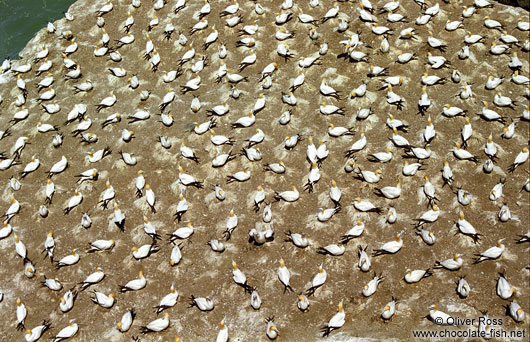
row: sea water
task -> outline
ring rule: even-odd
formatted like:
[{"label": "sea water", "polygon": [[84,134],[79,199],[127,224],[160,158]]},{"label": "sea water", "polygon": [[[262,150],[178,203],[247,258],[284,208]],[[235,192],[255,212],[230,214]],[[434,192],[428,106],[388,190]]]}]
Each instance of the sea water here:
[{"label": "sea water", "polygon": [[8,56],[12,59],[16,59],[20,51],[24,48],[27,43],[41,28],[45,27],[48,22],[52,22],[63,17],[64,13],[75,0],[0,0],[0,61]]}]

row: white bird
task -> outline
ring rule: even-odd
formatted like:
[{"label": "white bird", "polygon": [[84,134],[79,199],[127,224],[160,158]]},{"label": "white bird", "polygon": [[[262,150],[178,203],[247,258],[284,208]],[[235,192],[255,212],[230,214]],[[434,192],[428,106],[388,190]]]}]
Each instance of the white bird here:
[{"label": "white bird", "polygon": [[124,285],[120,287],[120,292],[125,293],[123,292],[133,291],[137,291],[144,288],[146,285],[147,281],[143,274],[143,271],[139,271],[139,278],[132,280],[128,282]]},{"label": "white bird", "polygon": [[344,244],[339,245],[337,244],[331,244],[324,247],[322,247],[318,248],[317,253],[326,255],[327,254],[334,256],[339,256],[343,255],[345,251],[345,247]]},{"label": "white bird", "polygon": [[476,257],[474,263],[479,263],[484,261],[497,259],[501,256],[505,249],[505,245],[502,243],[505,239],[504,238],[498,240],[495,246],[489,248],[483,252],[479,254],[475,254]]},{"label": "white bird", "polygon": [[17,298],[16,303],[17,307],[16,307],[17,327],[17,329],[23,329],[24,327],[24,322],[26,318],[27,314],[27,309],[24,303],[21,302],[20,298]]},{"label": "white bird", "polygon": [[233,270],[232,271],[233,275],[233,279],[236,284],[242,287],[247,292],[251,293],[252,288],[251,286],[247,284],[247,279],[245,275],[237,266],[236,262],[232,260],[232,266]]},{"label": "white bird", "polygon": [[363,200],[362,201],[360,197],[357,197],[354,202],[353,204],[354,208],[362,212],[372,212],[381,213],[382,211],[381,209],[377,207],[368,200]]},{"label": "white bird", "polygon": [[286,231],[287,240],[285,241],[290,241],[297,247],[301,248],[305,248],[310,245],[309,244],[309,240],[303,235],[299,233],[294,233],[290,231]]},{"label": "white bird", "polygon": [[369,256],[366,250],[368,246],[363,247],[359,244],[358,251],[358,258],[359,256],[358,267],[364,272],[368,272],[370,269],[371,265],[371,261]]},{"label": "white bird", "polygon": [[521,322],[524,321],[525,315],[525,313],[521,306],[514,301],[511,301],[509,305],[507,307],[511,317],[517,322]]},{"label": "white bird", "polygon": [[58,269],[66,266],[70,266],[75,264],[79,261],[80,257],[75,248],[71,253],[72,254],[67,255],[59,260],[57,263],[57,267]]},{"label": "white bird", "polygon": [[395,199],[401,196],[401,182],[398,182],[396,186],[388,186],[381,188],[376,188],[375,191],[376,195],[384,197],[388,199]]},{"label": "white bird", "polygon": [[78,328],[79,328],[77,323],[75,323],[75,320],[69,320],[67,326],[59,331],[55,337],[53,342],[58,342],[64,339],[67,339],[73,336],[78,332]]},{"label": "white bird", "polygon": [[329,336],[330,333],[334,330],[339,329],[344,325],[345,321],[345,313],[343,309],[343,304],[342,300],[338,303],[338,307],[337,312],[322,329],[323,335],[323,337]]},{"label": "white bird", "polygon": [[190,306],[196,306],[199,310],[204,311],[210,311],[214,309],[214,301],[208,297],[205,298],[201,297],[198,298],[191,295]]},{"label": "white bird", "polygon": [[384,320],[388,320],[392,318],[395,313],[396,309],[396,305],[397,301],[398,300],[393,297],[392,296],[392,301],[386,304],[382,313],[381,316]]},{"label": "white bird", "polygon": [[170,324],[169,316],[167,312],[164,312],[164,316],[165,317],[156,319],[150,322],[146,325],[141,327],[140,330],[142,333],[159,332],[164,330],[168,328]]},{"label": "white bird", "polygon": [[42,335],[43,334],[49,329],[50,329],[51,325],[49,322],[45,321],[42,324],[31,329],[27,330],[24,336],[26,342],[34,342],[40,339]]},{"label": "white bird", "polygon": [[401,238],[403,232],[396,234],[395,239],[384,244],[378,249],[373,250],[373,256],[377,256],[385,254],[394,254],[398,252],[402,247],[403,245],[403,241]]},{"label": "white bird", "polygon": [[420,281],[421,279],[426,278],[430,276],[432,276],[432,274],[429,269],[425,270],[413,270],[407,269],[404,279],[407,283],[416,283]]},{"label": "white bird", "polygon": [[403,175],[408,176],[414,176],[418,170],[423,170],[421,167],[424,165],[420,163],[415,163],[409,164],[408,161],[404,161],[403,167],[402,170]]},{"label": "white bird", "polygon": [[80,284],[81,284],[81,289],[82,291],[89,287],[90,286],[99,283],[105,277],[105,273],[101,267],[97,267],[96,271],[87,276]]},{"label": "white bird", "polygon": [[503,194],[503,190],[504,184],[506,180],[501,179],[493,188],[490,192],[489,196],[489,200],[494,201],[500,198]]},{"label": "white bird", "polygon": [[159,247],[154,243],[152,244],[145,244],[138,248],[139,247],[133,247],[131,248],[133,256],[136,260],[139,260],[144,259],[155,253],[159,251]]},{"label": "white bird", "polygon": [[112,293],[108,295],[108,296],[101,292],[95,291],[95,289],[92,293],[94,294],[94,297],[91,297],[91,299],[94,303],[99,305],[102,307],[107,309],[112,307],[114,305],[115,301],[115,295]]},{"label": "white bird", "polygon": [[321,264],[318,268],[318,272],[313,278],[311,282],[311,287],[307,290],[306,291],[306,295],[309,296],[313,295],[317,288],[321,287],[325,282],[327,278],[327,273],[323,268]]},{"label": "white bird", "polygon": [[429,306],[429,319],[437,325],[449,325],[452,317],[446,313],[438,310],[437,305],[433,304],[433,305]]},{"label": "white bird", "polygon": [[498,296],[505,300],[506,300],[510,298],[515,294],[517,293],[516,289],[509,284],[511,283],[508,282],[504,273],[500,273],[499,277],[497,281],[496,292]]},{"label": "white bird", "polygon": [[290,276],[291,278],[290,272],[285,265],[283,258],[282,257],[279,261],[280,265],[278,269],[278,277],[281,283],[283,284],[284,288],[284,293],[288,290],[293,291],[292,287],[290,285]]},{"label": "white bird", "polygon": [[297,306],[302,312],[306,312],[309,308],[310,303],[309,302],[308,298],[304,295],[302,294],[298,296],[297,301]]},{"label": "white bird", "polygon": [[436,269],[440,268],[444,268],[452,271],[460,269],[463,263],[463,259],[461,258],[461,254],[455,254],[453,257],[442,261],[436,261],[434,268]]},{"label": "white bird", "polygon": [[130,328],[136,315],[135,311],[132,309],[130,309],[123,314],[121,319],[119,323],[118,321],[117,327],[119,331],[123,333],[128,331]]},{"label": "white bird", "polygon": [[92,253],[97,251],[101,251],[110,250],[114,247],[116,241],[112,240],[96,240],[92,242],[88,242],[91,247],[89,250],[87,250],[88,253]]},{"label": "white bird", "polygon": [[[529,151],[527,147],[523,147],[522,151],[516,156],[514,162],[509,166],[508,170],[511,172],[512,172],[519,166],[525,163],[528,159],[529,155]],[[502,194],[502,189],[501,192]]]},{"label": "white bird", "polygon": [[463,212],[461,211],[459,214],[459,218],[456,224],[459,230],[462,234],[467,235],[473,238],[473,240],[476,244],[481,234],[478,234],[476,230],[470,222],[466,220]]}]

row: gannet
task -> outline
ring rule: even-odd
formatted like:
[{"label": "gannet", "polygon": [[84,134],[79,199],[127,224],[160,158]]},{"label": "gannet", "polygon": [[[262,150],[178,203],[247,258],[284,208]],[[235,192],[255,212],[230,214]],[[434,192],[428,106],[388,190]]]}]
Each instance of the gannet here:
[{"label": "gannet", "polygon": [[395,313],[396,309],[397,299],[393,297],[392,296],[392,301],[386,304],[382,313],[381,316],[385,321],[391,319]]},{"label": "gannet", "polygon": [[429,31],[428,33],[429,35],[427,41],[428,45],[433,48],[438,49],[444,53],[447,46],[444,42],[434,37],[432,31]]},{"label": "gannet", "polygon": [[133,257],[138,260],[144,259],[155,253],[159,251],[159,245],[158,247],[154,241],[152,244],[147,244],[143,245],[140,247],[133,247],[131,248]]},{"label": "gannet", "polygon": [[395,128],[404,132],[407,132],[408,126],[408,124],[407,124],[402,121],[398,119],[395,119],[393,115],[389,113],[386,121],[387,126],[393,130]]},{"label": "gannet", "polygon": [[413,270],[407,269],[405,274],[404,279],[407,283],[414,283],[418,282],[422,279],[427,277],[432,276],[432,274],[429,269],[425,270]]},{"label": "gannet", "polygon": [[[371,264],[370,258],[366,250],[369,246],[362,247],[360,244],[358,247],[358,258],[359,256],[358,266],[363,272],[367,272],[370,270]],[[364,226],[363,224],[363,228],[364,230]]]},{"label": "gannet", "polygon": [[144,334],[155,332],[159,332],[164,330],[168,328],[170,324],[169,316],[167,312],[165,312],[163,318],[159,318],[154,320],[150,322],[146,325],[141,327],[140,331]]},{"label": "gannet", "polygon": [[513,287],[510,284],[507,280],[504,272],[501,272],[497,281],[496,292],[498,296],[505,300],[510,299],[513,295],[517,293],[517,290]]},{"label": "gannet", "polygon": [[7,209],[5,214],[1,217],[4,217],[7,223],[8,222],[9,222],[13,216],[14,218],[14,216],[19,213],[21,206],[18,200],[15,199],[14,196],[10,196],[10,200],[11,204],[9,208]]},{"label": "gannet", "polygon": [[226,182],[227,182],[227,184],[234,182],[234,181],[243,182],[247,181],[251,177],[251,173],[249,169],[245,167],[243,170],[244,171],[239,171],[231,175],[227,176],[228,178]]},{"label": "gannet", "polygon": [[81,220],[81,226],[86,229],[90,228],[92,223],[92,221],[90,217],[87,212],[83,212],[83,214]]},{"label": "gannet", "polygon": [[130,328],[136,315],[134,309],[129,309],[123,314],[121,319],[119,323],[117,325],[118,330],[123,333],[127,332]]},{"label": "gannet", "polygon": [[478,254],[475,254],[476,259],[475,257],[474,264],[479,263],[488,260],[492,260],[497,259],[501,256],[505,249],[505,245],[502,243],[505,239],[503,238],[498,240],[495,246],[491,247],[485,251]]},{"label": "gannet", "polygon": [[345,244],[349,242],[352,239],[361,236],[364,231],[365,226],[362,220],[358,219],[354,226],[347,231],[342,237],[341,243]]},{"label": "gannet", "polygon": [[289,241],[293,243],[295,246],[303,249],[310,245],[308,239],[301,234],[299,233],[294,233],[290,231],[285,232],[287,239],[284,241]]},{"label": "gannet", "polygon": [[27,315],[27,309],[25,305],[21,302],[20,298],[17,298],[16,302],[17,308],[16,306],[17,325],[17,329],[19,330],[23,330],[24,328],[24,322]]},{"label": "gannet", "polygon": [[54,339],[54,342],[62,341],[63,339],[67,339],[75,335],[78,331],[78,324],[74,322],[76,321],[72,319],[68,321],[68,325],[64,328],[60,330],[57,334]]},{"label": "gannet", "polygon": [[285,265],[283,258],[282,257],[279,261],[280,265],[278,269],[278,277],[280,281],[284,286],[284,293],[289,290],[293,291],[292,287],[290,285],[290,278],[291,276],[289,271]]},{"label": "gannet", "polygon": [[516,123],[514,122],[512,122],[509,126],[504,128],[503,132],[501,135],[504,139],[508,139],[512,138],[515,134],[515,129]]},{"label": "gannet", "polygon": [[444,268],[452,271],[460,269],[463,263],[463,259],[461,258],[462,254],[455,254],[453,257],[442,261],[436,261],[434,267],[435,269]]},{"label": "gannet", "polygon": [[113,106],[116,102],[116,98],[117,99],[112,90],[110,93],[110,96],[103,99],[97,106],[97,110],[100,111],[101,109]]},{"label": "gannet", "polygon": [[468,222],[464,217],[464,213],[461,211],[459,214],[459,218],[456,224],[459,230],[462,234],[467,235],[473,238],[473,241],[476,243],[480,237],[481,235],[482,234],[478,234],[476,230],[471,223]]},{"label": "gannet", "polygon": [[511,301],[507,306],[507,310],[512,318],[513,318],[515,322],[520,322],[524,321],[525,315],[525,313],[521,306],[514,301]]},{"label": "gannet", "polygon": [[314,295],[315,292],[317,288],[321,287],[325,282],[327,278],[327,272],[323,269],[322,264],[318,267],[318,272],[313,278],[311,282],[311,287],[307,290],[306,291],[306,295],[309,296]]},{"label": "gannet", "polygon": [[75,248],[70,254],[60,259],[57,263],[57,269],[59,269],[66,266],[70,266],[75,264],[79,261],[80,257]]},{"label": "gannet", "polygon": [[429,306],[429,315],[428,319],[430,320],[437,325],[450,325],[452,320],[448,320],[453,318],[452,317],[446,313],[442,312],[437,309],[437,305],[433,304],[433,305]]},{"label": "gannet", "polygon": [[101,292],[95,291],[95,289],[92,293],[94,294],[94,297],[91,297],[92,301],[96,304],[97,304],[104,308],[110,308],[114,305],[115,301],[115,295],[112,293],[108,296]]},{"label": "gannet", "polygon": [[60,299],[59,307],[62,312],[65,313],[70,311],[73,307],[73,306],[78,294],[77,290],[74,289],[76,288],[71,288],[73,289],[68,290]]},{"label": "gannet", "polygon": [[201,297],[198,298],[192,295],[191,295],[190,299],[190,303],[189,307],[196,306],[199,310],[204,311],[210,311],[214,309],[214,301],[208,297],[205,298]]},{"label": "gannet", "polygon": [[120,284],[120,292],[124,293],[125,292],[132,291],[136,291],[142,289],[146,286],[147,281],[143,274],[143,271],[139,271],[139,278],[137,279],[132,280],[128,282],[125,285],[121,286]]},{"label": "gannet", "polygon": [[384,26],[380,26],[376,23],[372,23],[371,26],[371,32],[377,35],[382,35],[387,34],[392,35],[393,32],[392,31],[389,27]]},{"label": "gannet", "polygon": [[343,304],[342,300],[341,300],[338,305],[337,313],[332,317],[329,321],[321,330],[323,333],[323,337],[327,337],[334,330],[339,329],[344,325],[345,321],[345,313],[343,309]]},{"label": "gannet", "polygon": [[460,82],[462,76],[460,72],[456,69],[454,69],[451,75],[451,78],[453,82],[458,83]]},{"label": "gannet", "polygon": [[307,190],[311,193],[313,190],[314,185],[319,181],[320,177],[320,172],[316,162],[312,162],[310,171],[307,177],[307,182],[304,186],[305,190]]},{"label": "gannet", "polygon": [[42,335],[43,334],[48,330],[51,328],[51,324],[45,320],[44,320],[42,324],[35,327],[31,329],[27,330],[24,337],[26,342],[34,342],[40,339]]},{"label": "gannet", "polygon": [[372,162],[377,162],[384,163],[389,162],[392,158],[393,154],[393,150],[391,147],[387,147],[384,152],[378,152],[371,154],[368,156],[368,160]]},{"label": "gannet", "polygon": [[271,227],[271,225],[267,225],[265,230],[259,230],[255,228],[250,229],[248,234],[249,236],[249,243],[253,243],[252,242],[256,245],[263,245],[264,243],[273,241],[274,237],[274,232]]},{"label": "gannet", "polygon": [[87,243],[92,247],[86,251],[89,253],[92,253],[98,251],[107,251],[112,249],[115,245],[115,241],[113,240],[96,240],[92,242]]},{"label": "gannet", "polygon": [[37,170],[40,165],[40,160],[36,158],[36,155],[35,155],[31,157],[31,162],[30,162],[25,166],[23,171],[20,173],[22,179],[26,177],[29,174]]},{"label": "gannet", "polygon": [[384,197],[388,199],[395,199],[401,196],[401,182],[398,181],[396,186],[388,186],[381,188],[377,188],[375,189],[375,193],[376,195]]},{"label": "gannet", "polygon": [[208,245],[210,245],[211,249],[215,252],[221,253],[225,250],[226,246],[225,247],[224,243],[219,240],[215,239],[211,239],[213,240],[208,241]]},{"label": "gannet", "polygon": [[506,181],[506,179],[503,179],[501,178],[498,183],[494,186],[492,190],[490,191],[489,198],[492,201],[494,201],[502,197],[503,193],[503,187]]},{"label": "gannet", "polygon": [[417,219],[416,218],[417,223],[416,226],[419,227],[424,224],[427,223],[431,223],[435,222],[438,218],[440,214],[440,210],[436,204],[434,204],[431,209],[425,212]]},{"label": "gannet", "polygon": [[3,239],[7,237],[11,234],[12,230],[12,226],[8,223],[7,222],[3,222],[3,226],[4,227],[0,228],[0,239]]},{"label": "gannet", "polygon": [[392,224],[396,222],[397,220],[397,213],[395,208],[394,207],[390,207],[387,213],[386,220],[389,224]]},{"label": "gannet", "polygon": [[436,238],[433,232],[431,231],[424,230],[423,228],[417,227],[416,234],[420,236],[427,245],[432,245],[435,243],[436,239]]},{"label": "gannet", "polygon": [[353,203],[354,208],[362,212],[373,212],[380,213],[383,211],[382,210],[374,205],[368,200],[363,200],[362,201],[360,197],[357,197]]},{"label": "gannet", "polygon": [[317,249],[317,253],[325,255],[339,256],[343,255],[345,251],[345,247],[344,244],[339,245],[337,244],[332,244],[325,246]]},{"label": "gannet", "polygon": [[247,279],[243,272],[238,268],[236,262],[232,260],[232,266],[233,270],[232,271],[233,275],[233,279],[236,284],[242,287],[245,291],[246,292],[251,293],[252,287],[247,283]]},{"label": "gannet", "polygon": [[361,136],[359,140],[355,141],[348,150],[344,153],[346,157],[350,158],[351,157],[357,152],[363,149],[367,144],[367,140],[365,136],[364,132],[361,132]]},{"label": "gannet", "polygon": [[497,148],[493,140],[492,134],[490,134],[485,145],[484,151],[485,153],[490,159],[495,160],[497,152]]},{"label": "gannet", "polygon": [[385,254],[394,254],[398,252],[402,247],[403,245],[403,241],[400,237],[404,234],[401,232],[397,234],[396,233],[395,240],[386,243],[382,245],[379,249],[375,249],[373,252],[373,256],[377,256]]},{"label": "gannet", "polygon": [[106,183],[106,188],[102,195],[102,199],[97,203],[100,204],[103,209],[107,209],[108,203],[115,198],[115,192],[113,186],[111,185],[109,180],[107,180]]},{"label": "gannet", "polygon": [[182,255],[181,248],[180,249],[181,244],[175,244],[172,249],[171,251],[170,260],[169,262],[170,266],[174,266],[179,264],[180,260],[182,259]]},{"label": "gannet", "polygon": [[497,215],[500,221],[502,222],[506,222],[510,220],[511,219],[511,215],[509,207],[505,204],[500,208],[498,215]]},{"label": "gannet", "polygon": [[462,149],[460,143],[456,142],[453,151],[454,156],[458,159],[461,160],[468,160],[477,163],[478,161],[476,157],[466,150]]},{"label": "gannet", "polygon": [[85,181],[95,181],[98,179],[99,175],[99,173],[97,169],[96,168],[92,168],[82,172],[78,175],[75,176],[79,178],[77,181],[78,184],[80,184],[84,182]]},{"label": "gannet", "polygon": [[177,228],[173,233],[169,234],[169,241],[172,243],[178,239],[188,239],[194,232],[194,228],[192,222],[188,222],[188,224],[184,227]]},{"label": "gannet", "polygon": [[[527,161],[529,156],[529,152],[527,147],[523,147],[522,151],[516,156],[514,162],[510,165],[508,169],[510,172],[514,172],[515,169],[519,166],[523,164]],[[502,189],[501,192],[502,194]]]},{"label": "gannet", "polygon": [[105,276],[105,274],[102,268],[101,267],[97,267],[95,272],[94,272],[89,275],[81,282],[78,284],[81,284],[81,291],[85,290],[87,288],[92,285],[96,284],[103,280]]},{"label": "gannet", "polygon": [[266,334],[269,339],[271,340],[275,340],[279,334],[279,330],[277,328],[275,323],[274,322],[274,316],[270,317],[269,316],[266,320],[267,326]]},{"label": "gannet", "polygon": [[423,164],[418,162],[419,163],[415,163],[409,164],[408,161],[404,161],[402,172],[404,176],[414,176],[418,170],[425,170],[423,169],[422,168]]},{"label": "gannet", "polygon": [[310,304],[308,299],[305,295],[301,294],[297,296],[297,307],[303,312],[304,312],[308,311],[309,307]]}]

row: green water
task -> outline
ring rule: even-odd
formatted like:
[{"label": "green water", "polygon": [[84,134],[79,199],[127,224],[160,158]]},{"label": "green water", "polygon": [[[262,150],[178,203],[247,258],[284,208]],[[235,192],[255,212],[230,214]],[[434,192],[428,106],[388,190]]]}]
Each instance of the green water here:
[{"label": "green water", "polygon": [[7,56],[11,57],[12,59],[17,58],[18,54],[35,34],[48,23],[64,17],[64,13],[75,0],[0,0],[0,60]]}]

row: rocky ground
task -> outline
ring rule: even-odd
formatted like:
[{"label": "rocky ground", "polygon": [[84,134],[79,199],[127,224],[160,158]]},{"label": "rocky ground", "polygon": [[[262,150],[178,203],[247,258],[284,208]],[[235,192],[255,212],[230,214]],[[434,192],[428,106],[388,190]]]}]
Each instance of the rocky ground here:
[{"label": "rocky ground", "polygon": [[[516,244],[518,237],[528,232],[529,191],[521,190],[528,178],[528,161],[511,173],[507,170],[529,139],[528,121],[523,120],[526,86],[511,82],[510,54],[494,55],[489,52],[492,41],[499,43],[500,31],[484,27],[484,15],[499,21],[522,44],[529,34],[516,28],[519,17],[528,20],[528,12],[496,4],[464,20],[464,29],[445,31],[446,20],[460,20],[463,6],[472,2],[440,4],[440,10],[426,26],[413,23],[420,7],[412,1],[401,4],[398,13],[408,16],[408,22],[389,23],[380,11],[385,3],[374,3],[376,21],[393,29],[387,54],[379,50],[383,37],[372,33],[369,24],[359,21],[359,3],[339,2],[339,17],[313,27],[296,19],[298,5],[315,18],[322,18],[333,4],[321,2],[315,9],[302,1],[283,13],[294,12],[294,19],[283,25],[273,24],[282,2],[261,3],[266,12],[259,16],[254,10],[255,2],[240,2],[243,23],[231,29],[218,14],[232,2],[211,3],[207,29],[190,35],[189,29],[199,21],[194,14],[204,3],[188,1],[187,7],[176,14],[174,0],[155,12],[153,2],[142,0],[140,8],[133,8],[128,1],[113,1],[113,10],[103,16],[110,43],[122,56],[122,62],[113,62],[106,56],[94,57],[94,48],[104,33],[96,24],[96,11],[106,3],[80,0],[69,11],[76,19],[55,22],[55,33],[38,32],[12,67],[31,62],[32,70],[20,75],[26,83],[28,118],[15,124],[10,121],[18,110],[14,98],[20,93],[13,70],[0,75],[0,131],[9,128],[11,135],[0,139],[0,148],[9,159],[17,137],[26,136],[31,140],[21,153],[19,164],[1,172],[1,211],[9,209],[11,194],[20,202],[21,210],[8,221],[15,232],[0,240],[0,290],[5,295],[0,305],[2,337],[7,341],[24,338],[16,329],[16,298],[20,298],[27,308],[26,328],[32,328],[47,319],[53,326],[42,338],[52,337],[73,318],[79,323],[79,332],[72,341],[127,341],[140,334],[140,327],[157,318],[153,308],[174,284],[180,296],[177,304],[166,311],[172,323],[167,331],[140,337],[144,341],[170,341],[177,335],[184,341],[214,340],[220,320],[224,319],[232,341],[267,340],[265,319],[273,316],[283,341],[409,340],[416,329],[440,330],[426,318],[431,304],[456,317],[477,319],[486,310],[491,318],[503,318],[503,330],[528,330],[529,294],[528,243]],[[406,177],[401,172],[406,150],[394,147],[393,158],[387,163],[371,163],[367,157],[391,145],[392,131],[386,125],[388,112],[408,124],[408,132],[400,132],[413,146],[424,147],[422,134],[430,115],[437,134],[429,146],[433,153],[416,176]],[[230,97],[232,85],[225,79],[217,84],[217,71],[223,61],[233,73],[250,48],[236,47],[239,29],[256,21],[260,29],[255,35],[257,62],[239,73],[249,79],[236,85],[241,92],[239,100]],[[90,290],[80,291],[72,310],[63,314],[59,309],[60,297],[98,267],[103,267],[107,278],[90,289],[116,294],[116,304],[109,310],[92,303]],[[179,90],[193,75],[190,61],[182,66],[184,74],[168,85],[161,79],[166,71],[175,70],[188,47],[177,42],[179,32],[184,33],[196,50],[195,61],[207,55],[209,65],[200,73],[200,89],[182,95]],[[430,247],[415,233],[414,220],[430,208],[422,190],[427,175],[436,188],[441,217],[425,228],[433,232],[438,240]],[[190,123],[208,121],[207,110],[227,100],[231,112],[217,119],[216,134],[233,137],[235,146],[215,147],[207,134],[199,135],[189,131]],[[466,149],[478,158],[478,163],[459,160],[452,153],[466,120],[462,117],[449,118],[440,114],[445,103],[466,109],[474,132]],[[320,164],[321,177],[311,193],[303,190],[309,170],[306,154],[309,136],[325,141],[330,155]],[[364,132],[368,145],[354,156],[356,166],[366,170],[381,169],[383,177],[376,185],[363,182],[344,171],[344,153]],[[266,136],[258,146],[264,158],[253,162],[241,155],[221,168],[212,168],[211,159],[221,151],[239,153],[258,127]],[[34,74],[43,61],[32,63],[43,44],[49,49],[56,98],[40,103],[36,84],[48,74]],[[318,64],[305,69],[305,84],[295,91],[297,106],[282,103],[282,92],[287,92],[298,72],[299,57],[318,56],[321,43],[328,43],[329,49]],[[495,295],[498,272],[504,272],[517,291],[514,299],[527,314],[520,324],[505,314],[508,301]],[[406,269],[432,269],[436,262],[449,258],[460,252],[465,262],[458,271],[436,270],[433,276],[411,285],[402,281]],[[399,233],[403,232],[403,248],[396,254],[373,257],[369,273],[358,268],[358,246],[368,246],[369,254]],[[71,135],[78,123],[63,124],[74,104],[85,104],[92,126],[87,130],[99,138],[90,145]],[[385,67],[389,76],[403,76],[403,84],[392,89],[406,100],[401,111],[386,101],[386,90],[379,90],[386,76],[368,77],[369,65]],[[41,253],[46,234],[54,232],[56,261],[78,247],[81,260],[77,264],[57,270]],[[161,236],[160,251],[141,261],[133,259],[130,248],[152,242],[142,229],[145,214]],[[360,218],[367,227],[362,236],[349,242],[342,256],[320,255],[316,249],[337,242]],[[182,242],[182,259],[175,267],[169,264],[171,248],[166,235],[192,221],[195,231],[191,238]],[[64,155],[69,161],[66,171],[52,177],[56,190],[45,219],[37,211],[44,202],[47,172]],[[310,311],[302,312],[296,307],[297,295],[307,290],[321,263],[328,274],[326,283],[310,298]],[[71,42],[58,37],[70,29],[79,48],[68,57],[81,67],[82,77],[67,81],[62,52]],[[259,311],[250,307],[250,296],[232,280],[232,259],[247,276],[249,285],[256,287],[263,302]],[[357,32],[366,45],[355,48],[366,53],[368,62],[356,63],[341,57],[346,48],[338,42]],[[426,87],[432,105],[424,115],[418,114],[417,102],[422,93],[421,74],[445,76],[446,84]],[[506,78],[497,89],[520,104],[513,109],[493,105],[495,91],[483,88],[489,74]],[[342,191],[341,211],[326,222],[317,221],[318,209],[334,207],[328,195],[332,179]],[[144,198],[135,198],[135,179],[140,168],[156,195],[156,213],[152,213]],[[223,253],[213,252],[206,242],[221,239],[231,208],[240,220]],[[267,224],[253,208],[253,196],[258,185],[263,186],[272,205],[273,220]],[[161,22],[149,33],[161,60],[157,73],[152,71],[150,62],[144,58],[147,28],[155,13]],[[231,129],[230,125],[252,109],[260,92],[267,100],[253,127]],[[320,330],[334,314],[342,299],[346,316],[345,326],[323,339]],[[24,264],[14,251],[14,233],[24,242],[37,273],[32,279],[24,275]],[[283,27],[297,34],[286,42],[294,56],[288,62],[278,55],[275,32]],[[499,259],[473,265],[474,255],[492,247],[502,237],[507,248]],[[498,150],[493,173],[484,173],[484,144],[491,133]],[[169,128],[159,122],[159,105],[170,87],[178,94],[165,110],[176,119]],[[458,232],[455,223],[461,210],[481,235],[478,242]],[[461,60],[456,53],[464,46],[465,30],[486,36],[484,43],[470,45],[471,57]],[[134,18],[134,43],[118,48],[128,10]],[[274,240],[260,245],[249,242],[248,230],[273,228]],[[215,309],[207,313],[188,307],[190,296],[214,298]],[[137,277],[142,269],[148,282],[143,290],[119,293],[119,286]],[[39,133],[37,122],[56,125],[65,138],[60,148],[52,146],[53,133]],[[274,191],[289,190],[294,184],[301,192],[298,202],[273,202]],[[383,214],[359,212],[351,206],[356,197],[368,199],[383,210]],[[375,189],[396,184],[402,182],[402,196],[392,200],[375,196]],[[109,252],[87,253],[88,243],[99,239],[115,239],[115,247]],[[277,275],[281,257],[290,271],[293,292],[285,293]],[[184,186],[178,182],[178,166],[205,184],[203,190]],[[131,329],[124,334],[115,329],[123,314],[132,307],[138,313]],[[311,244],[303,250],[283,240],[288,230],[306,235]],[[117,194],[106,211],[98,206],[107,178]],[[385,277],[374,295],[367,298],[360,293],[375,272]],[[505,123],[484,120],[479,114],[485,101],[506,119]],[[343,95],[338,100],[322,95],[318,90],[323,76]],[[270,89],[264,89],[258,79],[265,66],[277,62]],[[426,52],[446,57],[451,66],[435,70],[427,64]],[[322,100],[345,108],[345,115],[322,115],[318,109]],[[181,192],[190,205],[181,222],[175,222],[173,215]],[[328,135],[328,124],[353,128],[355,135],[335,138]],[[379,315],[393,296],[399,299],[394,317],[386,323]],[[87,153],[109,146],[113,154],[94,164],[88,162]],[[226,184],[226,177],[248,166],[251,180]],[[112,221],[115,202],[126,216],[125,232],[121,232]],[[94,166],[99,172],[99,179],[78,184],[76,175]],[[76,189],[83,194],[83,202],[67,215],[62,212]],[[441,170],[446,159],[454,172],[453,187],[444,186]],[[467,298],[459,298],[455,283],[464,275],[472,290]],[[428,31],[448,44],[445,53],[430,47],[427,43]],[[528,77],[528,52],[515,45],[511,48],[524,63],[519,73]],[[281,175],[264,171],[263,164],[284,161],[287,171]],[[64,289],[56,292],[40,286],[45,277],[60,279]],[[453,193],[459,186],[472,194],[471,204],[462,206]],[[503,196],[494,202],[487,197],[499,179],[505,180]],[[117,98],[115,106],[97,112],[96,107],[112,90]],[[200,163],[183,158],[179,152],[181,142],[194,149]],[[41,167],[22,179],[20,173],[36,154]],[[140,109],[151,112],[148,120],[131,123],[125,118]],[[304,138],[292,151],[284,148],[284,137],[299,134]],[[219,39],[204,52],[202,44],[214,26],[219,32]],[[405,64],[396,63],[398,51],[415,53],[417,59]],[[95,87],[89,92],[74,93],[73,88],[89,78]],[[512,219],[503,223],[497,217],[503,203],[511,209]],[[517,123],[513,138],[504,140],[500,134],[512,121]],[[473,96],[465,101],[457,95],[464,84],[472,85]],[[40,106],[56,101],[62,110],[50,116]],[[118,111],[123,120],[102,128],[105,117]],[[414,26],[416,39],[398,39],[400,30]],[[135,153],[137,164],[129,167],[117,152]],[[351,98],[348,94],[364,82],[368,86],[365,96]],[[399,213],[395,224],[386,223],[386,212],[391,206]],[[166,40],[163,33],[168,18],[176,28],[170,40]],[[226,200],[218,201],[212,189],[219,183],[226,193]],[[114,77],[107,69],[122,66],[128,73],[125,77]],[[282,112],[292,109],[292,121],[284,126],[279,123]],[[356,117],[359,108],[370,108],[373,114],[363,121]],[[225,43],[229,54],[222,61],[217,54],[220,43]],[[203,105],[196,114],[189,108],[195,95]],[[129,143],[120,139],[124,128],[136,134]],[[140,87],[131,90],[126,79],[136,74]],[[87,230],[80,223],[84,211],[93,219]],[[15,192],[9,184],[10,176],[20,180],[21,189]],[[173,147],[163,148],[157,138],[167,135]],[[341,19],[350,21],[347,32],[336,31]],[[454,69],[462,74],[459,84],[450,79]],[[139,99],[143,89],[152,92],[147,102]],[[312,41],[307,32],[314,28],[320,37]]]}]

